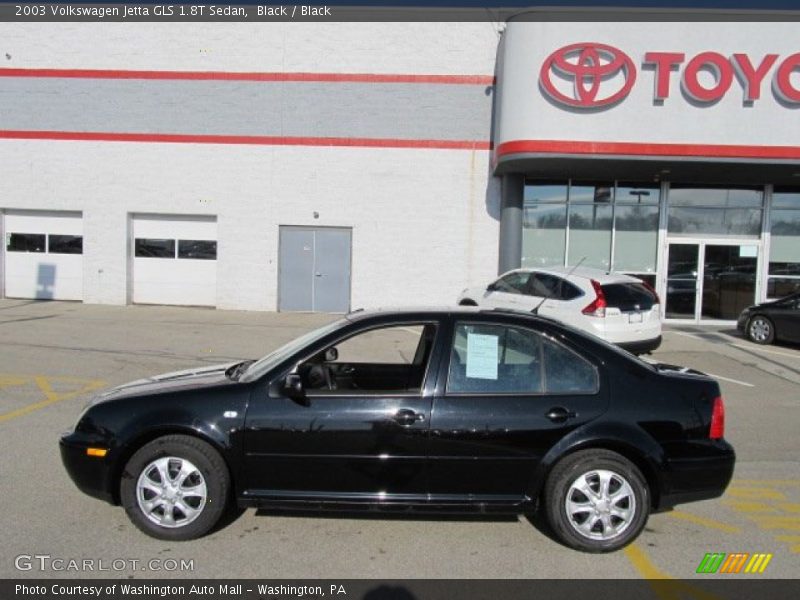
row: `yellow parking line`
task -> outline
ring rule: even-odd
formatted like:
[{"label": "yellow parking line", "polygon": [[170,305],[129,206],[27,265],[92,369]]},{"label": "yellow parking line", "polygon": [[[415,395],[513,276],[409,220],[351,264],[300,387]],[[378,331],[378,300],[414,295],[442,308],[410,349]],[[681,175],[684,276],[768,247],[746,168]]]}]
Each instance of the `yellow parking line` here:
[{"label": "yellow parking line", "polygon": [[800,553],[800,535],[779,535],[774,538],[776,541],[787,542],[795,545],[790,546],[790,551],[797,554]]},{"label": "yellow parking line", "polygon": [[644,579],[672,579],[672,577],[658,569],[649,558],[645,551],[634,543],[625,547],[624,552],[627,557]]},{"label": "yellow parking line", "polygon": [[794,513],[800,513],[800,503],[782,503],[778,505],[780,509],[785,512]]},{"label": "yellow parking line", "polygon": [[753,516],[752,519],[757,523],[760,528],[765,530],[780,529],[790,531],[800,531],[800,517],[768,516]]},{"label": "yellow parking line", "polygon": [[774,506],[761,502],[753,502],[741,501],[727,500],[722,502],[737,511],[748,513],[774,513],[779,511]]},{"label": "yellow parking line", "polygon": [[800,486],[800,480],[793,479],[771,480],[762,480],[740,479],[734,479],[731,484],[731,488],[735,488],[737,486],[766,486],[770,485],[777,486]]},{"label": "yellow parking line", "polygon": [[754,487],[744,488],[734,486],[727,490],[726,495],[749,500],[785,500],[786,498],[784,494],[778,490],[768,487]]},{"label": "yellow parking line", "polygon": [[17,386],[24,385],[29,382],[30,378],[26,377],[22,377],[11,375],[0,375],[0,388],[4,387]]},{"label": "yellow parking line", "polygon": [[626,547],[623,552],[635,568],[643,578],[649,580],[649,585],[660,600],[684,600],[691,598],[698,600],[719,600],[718,596],[676,579],[662,571],[652,562],[646,552],[634,542]]},{"label": "yellow parking line", "polygon": [[734,526],[711,519],[680,511],[674,510],[673,511],[666,513],[669,516],[709,528],[718,530],[729,533],[740,533],[741,531],[739,527]]},{"label": "yellow parking line", "polygon": [[106,381],[96,380],[81,380],[69,378],[59,378],[59,379],[76,382],[86,382],[80,389],[66,393],[58,393],[53,390],[48,379],[44,376],[39,375],[31,377],[37,386],[44,394],[46,399],[0,415],[0,423],[8,421],[25,415],[58,402],[74,398],[85,393],[102,387],[106,385]]}]

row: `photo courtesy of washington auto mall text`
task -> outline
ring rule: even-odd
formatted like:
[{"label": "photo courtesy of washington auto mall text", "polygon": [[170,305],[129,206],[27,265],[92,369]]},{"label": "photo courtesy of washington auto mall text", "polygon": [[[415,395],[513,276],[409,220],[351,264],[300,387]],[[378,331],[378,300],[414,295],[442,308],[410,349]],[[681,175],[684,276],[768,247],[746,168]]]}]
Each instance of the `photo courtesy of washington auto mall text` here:
[{"label": "photo courtesy of washington auto mall text", "polygon": [[41,598],[56,598],[67,600],[82,598],[112,599],[117,598],[283,598],[344,598],[348,596],[345,585],[336,583],[323,585],[298,585],[259,583],[188,583],[184,584],[127,582],[84,585],[79,582],[62,583],[64,582],[32,585],[16,583],[13,589],[15,597]]}]

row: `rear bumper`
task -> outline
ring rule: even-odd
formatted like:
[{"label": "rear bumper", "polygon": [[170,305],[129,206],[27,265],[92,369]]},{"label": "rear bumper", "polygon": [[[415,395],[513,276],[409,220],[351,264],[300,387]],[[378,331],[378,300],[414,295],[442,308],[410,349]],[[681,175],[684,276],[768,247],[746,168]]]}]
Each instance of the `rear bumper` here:
[{"label": "rear bumper", "polygon": [[89,447],[98,445],[84,434],[76,432],[68,432],[61,437],[59,444],[62,461],[68,474],[77,487],[86,494],[113,504],[115,500],[109,484],[111,475],[111,468],[107,456],[102,458],[88,456],[85,450]]},{"label": "rear bumper", "polygon": [[725,440],[714,441],[708,448],[708,454],[700,458],[668,459],[668,471],[665,477],[665,488],[662,492],[657,509],[662,510],[669,509],[678,504],[710,499],[722,496],[727,488],[733,475],[735,463],[735,453],[733,447]]},{"label": "rear bumper", "polygon": [[650,339],[641,341],[617,343],[617,345],[622,348],[633,354],[643,354],[651,352],[657,349],[661,344],[663,336],[659,335],[657,337]]}]

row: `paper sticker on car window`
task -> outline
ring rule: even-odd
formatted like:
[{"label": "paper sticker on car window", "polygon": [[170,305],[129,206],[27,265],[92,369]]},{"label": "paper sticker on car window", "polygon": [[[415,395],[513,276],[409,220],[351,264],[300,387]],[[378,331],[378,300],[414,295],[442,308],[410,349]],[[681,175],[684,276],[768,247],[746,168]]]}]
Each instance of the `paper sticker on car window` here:
[{"label": "paper sticker on car window", "polygon": [[473,334],[469,333],[467,341],[467,350],[466,373],[467,378],[488,379],[497,380],[498,376],[498,337],[493,335]]}]

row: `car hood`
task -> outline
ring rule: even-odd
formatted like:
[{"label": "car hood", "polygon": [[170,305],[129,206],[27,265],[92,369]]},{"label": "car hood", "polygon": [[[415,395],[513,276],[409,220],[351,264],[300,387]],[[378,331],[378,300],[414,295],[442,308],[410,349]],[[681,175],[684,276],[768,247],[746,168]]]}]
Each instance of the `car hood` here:
[{"label": "car hood", "polygon": [[224,385],[235,385],[239,381],[229,379],[225,374],[228,369],[239,362],[188,369],[162,374],[126,383],[110,389],[100,394],[93,399],[92,404],[134,396],[158,394]]},{"label": "car hood", "polygon": [[458,297],[459,301],[465,298],[469,298],[477,301],[485,295],[487,291],[486,286],[476,286],[467,288],[461,292]]}]

